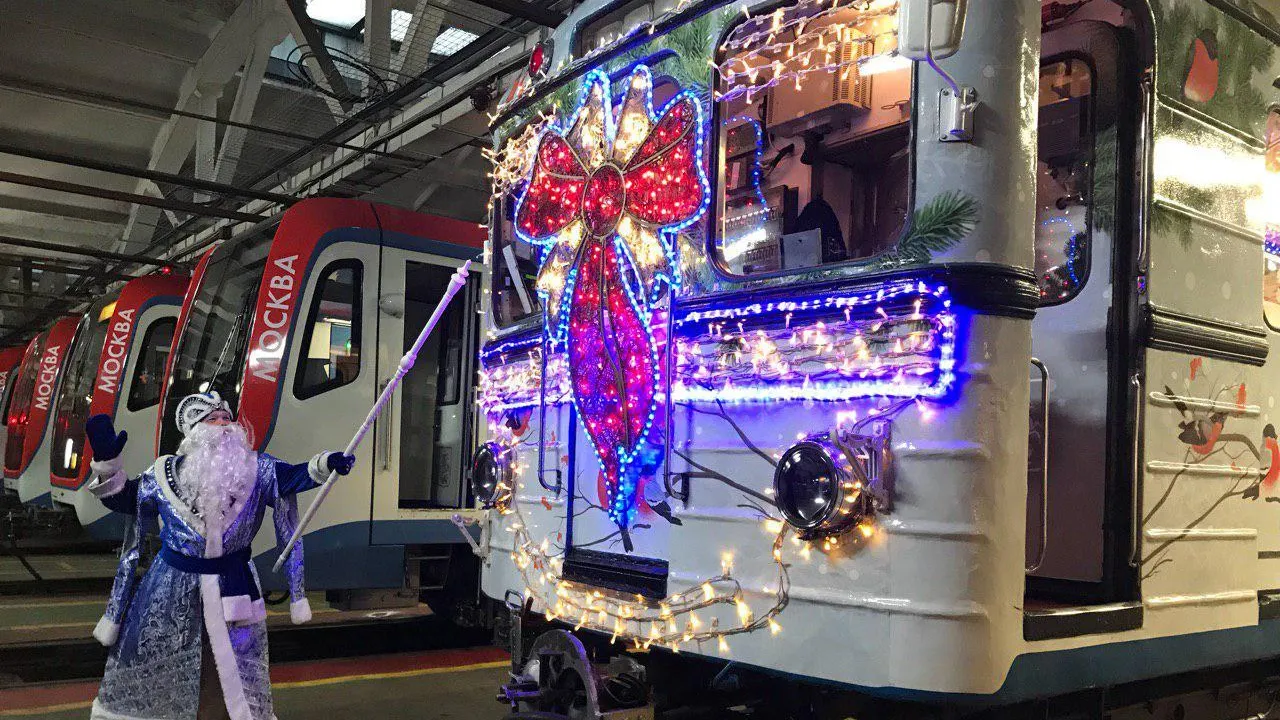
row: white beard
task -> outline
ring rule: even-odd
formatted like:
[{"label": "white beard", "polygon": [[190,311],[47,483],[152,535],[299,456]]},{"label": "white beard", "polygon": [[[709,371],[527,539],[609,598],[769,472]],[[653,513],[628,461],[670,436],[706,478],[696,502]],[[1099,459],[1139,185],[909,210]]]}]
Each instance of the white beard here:
[{"label": "white beard", "polygon": [[220,549],[222,533],[243,507],[250,495],[257,480],[257,454],[248,444],[245,428],[237,423],[221,426],[200,422],[185,436],[177,452],[185,457],[177,475],[177,493],[203,519],[206,542],[215,541]]}]

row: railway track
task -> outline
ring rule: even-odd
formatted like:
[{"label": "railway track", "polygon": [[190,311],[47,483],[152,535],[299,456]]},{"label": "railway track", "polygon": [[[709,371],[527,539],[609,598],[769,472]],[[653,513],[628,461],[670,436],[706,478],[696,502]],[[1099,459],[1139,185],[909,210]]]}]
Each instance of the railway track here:
[{"label": "railway track", "polygon": [[[344,616],[321,619],[313,624],[295,626],[285,623],[269,623],[270,656],[273,663],[280,663],[422,651],[456,649],[486,645],[492,637],[488,630],[464,628],[422,609],[367,611],[354,618],[351,613],[329,613]],[[87,629],[83,637],[35,642],[0,644],[0,688],[31,684],[101,678],[108,651],[89,636]]]}]

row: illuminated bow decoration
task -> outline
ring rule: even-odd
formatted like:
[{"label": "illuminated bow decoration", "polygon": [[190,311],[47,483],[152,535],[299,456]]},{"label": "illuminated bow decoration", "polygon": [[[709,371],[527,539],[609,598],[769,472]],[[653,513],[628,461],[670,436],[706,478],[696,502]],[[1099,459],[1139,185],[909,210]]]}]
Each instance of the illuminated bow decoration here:
[{"label": "illuminated bow decoration", "polygon": [[544,302],[548,334],[552,342],[567,341],[572,395],[601,462],[604,507],[630,545],[625,532],[634,514],[639,458],[655,414],[659,369],[656,344],[649,325],[650,309],[664,285],[674,284],[674,235],[700,218],[708,202],[709,188],[701,162],[703,129],[701,106],[690,91],[680,93],[656,116],[652,108],[652,77],[647,67],[635,68],[615,116],[608,75],[598,69],[586,76],[582,100],[566,131],[550,128],[540,139],[529,184],[518,204],[514,226],[522,238],[545,247],[536,287]]}]

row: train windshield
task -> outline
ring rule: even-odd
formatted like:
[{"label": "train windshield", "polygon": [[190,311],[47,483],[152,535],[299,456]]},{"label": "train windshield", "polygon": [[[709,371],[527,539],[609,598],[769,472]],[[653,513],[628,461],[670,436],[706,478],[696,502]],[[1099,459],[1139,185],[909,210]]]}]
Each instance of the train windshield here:
[{"label": "train windshield", "polygon": [[86,438],[85,432],[96,373],[115,302],[100,301],[90,308],[81,322],[63,380],[60,384],[55,409],[55,418],[50,470],[59,477],[73,479],[78,477]]},{"label": "train windshield", "polygon": [[25,356],[16,376],[11,393],[7,421],[7,441],[5,451],[5,467],[16,469],[21,467],[28,419],[36,377],[37,365],[42,354],[48,337],[48,330],[39,335]]},{"label": "train windshield", "polygon": [[177,404],[182,398],[192,393],[217,391],[234,411],[238,408],[252,315],[275,227],[264,232],[222,245],[211,256],[192,302],[185,325],[176,341],[176,353],[161,422],[160,451],[164,455],[175,452],[181,439],[172,417]]}]

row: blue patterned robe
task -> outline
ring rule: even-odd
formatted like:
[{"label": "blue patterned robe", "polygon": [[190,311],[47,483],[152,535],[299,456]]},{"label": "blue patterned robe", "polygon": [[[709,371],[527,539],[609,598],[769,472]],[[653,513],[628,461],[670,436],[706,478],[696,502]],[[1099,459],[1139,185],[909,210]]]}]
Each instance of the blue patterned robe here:
[{"label": "blue patterned robe", "polygon": [[[261,452],[258,456],[257,481],[236,516],[227,518],[220,542],[206,542],[203,523],[176,491],[177,456],[160,457],[149,471],[126,482],[116,467],[113,477],[118,490],[103,501],[112,509],[135,510],[137,516],[126,539],[106,611],[94,634],[111,648],[98,696],[93,703],[92,718],[106,720],[194,720],[198,709],[203,633],[207,633],[228,712],[232,720],[270,720],[274,718],[269,680],[265,605],[246,596],[225,597],[219,576],[178,571],[158,555],[139,582],[136,572],[142,535],[159,519],[164,547],[194,558],[216,557],[250,548],[268,506],[272,506],[277,540],[282,547],[297,526],[297,493],[317,486],[327,475],[321,454],[308,464],[290,465]],[[286,564],[294,622],[303,622],[310,617],[303,585],[302,545],[300,541]]]}]

